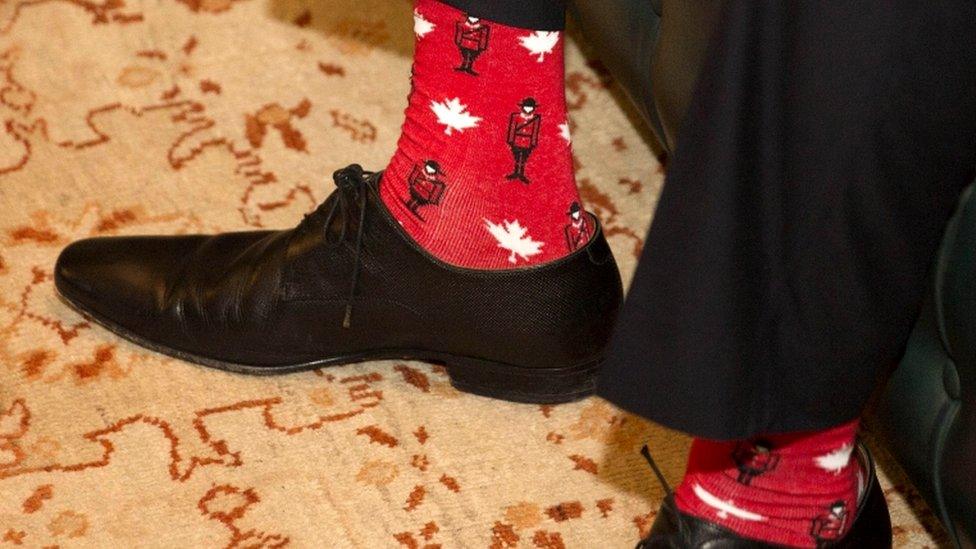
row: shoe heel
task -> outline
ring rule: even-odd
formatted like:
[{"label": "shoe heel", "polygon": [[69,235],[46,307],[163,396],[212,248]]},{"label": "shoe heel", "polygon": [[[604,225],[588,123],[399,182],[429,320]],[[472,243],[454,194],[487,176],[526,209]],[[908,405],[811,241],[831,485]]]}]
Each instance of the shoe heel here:
[{"label": "shoe heel", "polygon": [[557,369],[527,368],[468,358],[454,358],[445,364],[452,385],[458,390],[482,396],[520,403],[549,404],[557,404],[575,401],[594,394],[596,387],[596,381],[602,360],[598,360],[574,367]]}]

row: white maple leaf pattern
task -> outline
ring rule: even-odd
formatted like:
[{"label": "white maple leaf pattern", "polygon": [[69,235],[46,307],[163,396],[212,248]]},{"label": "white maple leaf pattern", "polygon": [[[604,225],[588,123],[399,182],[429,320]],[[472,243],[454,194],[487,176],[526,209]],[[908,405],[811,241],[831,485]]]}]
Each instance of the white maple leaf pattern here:
[{"label": "white maple leaf pattern", "polygon": [[834,451],[815,458],[816,465],[826,471],[838,474],[850,463],[851,456],[854,448],[852,444],[846,444]]},{"label": "white maple leaf pattern", "polygon": [[419,38],[423,38],[427,34],[431,32],[436,28],[435,24],[425,19],[419,11],[415,9],[413,13],[414,21],[414,32]]},{"label": "white maple leaf pattern", "polygon": [[498,246],[510,252],[508,261],[513,264],[517,262],[517,256],[527,261],[532,256],[539,254],[544,243],[533,240],[527,233],[527,229],[521,226],[518,220],[511,222],[503,220],[502,224],[496,224],[484,219],[486,228],[498,242]]},{"label": "white maple leaf pattern", "polygon": [[561,137],[568,143],[566,144],[572,144],[572,139],[569,124],[567,121],[558,125],[560,132]]},{"label": "white maple leaf pattern", "polygon": [[535,31],[531,34],[526,36],[519,37],[520,44],[527,49],[532,55],[538,55],[537,61],[542,64],[546,54],[551,54],[554,48],[560,39],[560,35],[559,31]]},{"label": "white maple leaf pattern", "polygon": [[431,108],[437,117],[438,123],[444,125],[446,134],[451,135],[454,130],[461,132],[469,128],[477,127],[482,118],[470,114],[467,110],[467,106],[462,104],[459,98],[447,99],[442,102],[432,101]]},{"label": "white maple leaf pattern", "polygon": [[759,522],[768,520],[763,516],[738,507],[730,500],[726,501],[719,498],[705,489],[699,484],[693,485],[693,491],[698,498],[704,503],[715,510],[717,516],[721,519],[727,519],[729,514],[742,520]]}]

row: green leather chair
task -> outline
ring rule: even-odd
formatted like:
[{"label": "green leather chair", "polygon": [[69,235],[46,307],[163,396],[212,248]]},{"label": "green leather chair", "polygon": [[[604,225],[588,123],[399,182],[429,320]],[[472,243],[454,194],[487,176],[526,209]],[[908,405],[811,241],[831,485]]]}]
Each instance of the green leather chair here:
[{"label": "green leather chair", "polygon": [[[971,187],[963,196],[958,214],[950,222],[933,270],[932,294],[921,314],[902,361],[885,388],[884,395],[876,412],[889,448],[945,526],[958,547],[976,547],[976,191]],[[690,94],[722,2],[716,0],[575,0],[571,11],[599,57],[636,106],[666,152],[674,149],[677,131],[690,99]]]},{"label": "green leather chair", "polygon": [[933,266],[930,294],[908,343],[903,359],[889,381],[876,412],[888,447],[945,526],[958,547],[976,547],[976,192],[972,185],[962,196],[959,209],[950,222]]}]

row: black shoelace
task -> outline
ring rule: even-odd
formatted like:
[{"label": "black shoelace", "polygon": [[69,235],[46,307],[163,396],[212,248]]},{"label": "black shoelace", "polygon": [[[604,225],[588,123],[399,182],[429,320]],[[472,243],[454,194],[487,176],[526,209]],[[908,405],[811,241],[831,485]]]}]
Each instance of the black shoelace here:
[{"label": "black shoelace", "polygon": [[[354,263],[342,326],[347,329],[351,327],[352,314],[361,267],[362,242],[367,208],[367,181],[374,173],[364,171],[361,166],[354,164],[334,172],[333,177],[337,190],[314,211],[306,216],[299,228],[311,226],[310,221],[324,214],[322,228],[326,233],[325,240],[332,247],[342,246],[346,241],[349,234],[350,224],[357,219],[354,215],[357,207],[359,208],[354,248]],[[335,241],[329,242],[329,230],[337,215],[340,228],[338,237]]]},{"label": "black shoelace", "polygon": [[[681,514],[675,505],[673,489],[667,481],[651,455],[648,446],[644,445],[641,450],[641,454],[649,464],[657,479],[665,491],[666,495],[663,505],[669,507],[673,514],[678,524],[678,530],[683,541],[686,537],[686,527]],[[646,538],[638,544],[637,549],[641,549],[645,547],[646,543],[650,538]]]}]

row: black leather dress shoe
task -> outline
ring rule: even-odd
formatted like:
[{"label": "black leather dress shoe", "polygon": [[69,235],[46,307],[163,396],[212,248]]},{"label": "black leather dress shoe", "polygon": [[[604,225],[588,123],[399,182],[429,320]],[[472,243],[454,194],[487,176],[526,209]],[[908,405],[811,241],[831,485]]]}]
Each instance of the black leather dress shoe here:
[{"label": "black leather dress shoe", "polygon": [[619,272],[599,225],[588,245],[569,256],[540,266],[508,270],[477,270],[453,267],[432,257],[407,236],[379,199],[380,174],[364,173],[359,166],[351,166],[335,173],[337,190],[294,229],[190,236],[94,238],[73,243],[60,254],[55,271],[56,288],[71,305],[113,332],[150,349],[207,366],[248,374],[278,374],[366,360],[404,358],[444,363],[455,387],[465,391],[518,402],[555,403],[577,399],[594,392],[595,378],[623,296]]},{"label": "black leather dress shoe", "polygon": [[[673,496],[669,495],[661,506],[649,536],[640,542],[635,549],[778,549],[784,546],[765,543],[745,538],[716,524],[683,513],[677,509]],[[892,531],[888,509],[885,498],[877,479],[874,462],[867,448],[859,443],[857,457],[862,465],[867,483],[862,493],[851,529],[842,538],[835,540],[817,539],[811,524],[811,540],[820,548],[843,549],[888,549],[892,547]]]}]

